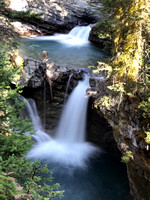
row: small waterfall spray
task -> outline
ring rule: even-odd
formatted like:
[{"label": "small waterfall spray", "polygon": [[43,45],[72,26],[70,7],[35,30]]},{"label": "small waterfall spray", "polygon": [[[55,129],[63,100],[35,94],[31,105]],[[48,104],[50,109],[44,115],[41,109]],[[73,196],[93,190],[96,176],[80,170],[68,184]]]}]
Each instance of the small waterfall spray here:
[{"label": "small waterfall spray", "polygon": [[84,81],[79,81],[78,85],[77,86],[72,93],[69,98],[67,102],[67,106],[65,107],[61,117],[57,132],[56,137],[57,140],[63,141],[69,143],[77,143],[84,142],[85,140],[85,134],[86,116],[86,112],[87,108],[88,98],[86,94],[86,89],[89,88],[89,79],[87,75],[86,75]]},{"label": "small waterfall spray", "polygon": [[69,87],[71,79],[73,75],[72,72],[69,76],[69,78],[67,84],[66,91],[65,92],[64,103],[66,103],[68,92]]},{"label": "small waterfall spray", "polygon": [[[84,80],[79,82],[78,84],[71,94],[69,98],[62,114],[55,138],[53,139],[46,134],[46,132],[44,136],[41,128],[36,132],[34,138],[38,141],[28,154],[28,157],[32,159],[38,159],[46,161],[48,164],[53,162],[65,166],[81,167],[82,168],[86,166],[86,162],[95,152],[99,152],[97,148],[91,144],[85,141],[85,134],[86,114],[88,99],[87,94],[86,96],[86,91],[89,86],[89,80],[87,74]],[[39,120],[38,114],[34,112],[34,115],[32,114],[36,107],[32,106],[28,109],[31,119],[33,116],[33,122],[36,130],[39,122],[40,125]],[[47,135],[47,138],[44,137]],[[31,103],[29,103],[29,101],[27,105]]]},{"label": "small waterfall spray", "polygon": [[71,46],[83,46],[89,43],[89,40],[88,40],[91,29],[91,28],[90,24],[89,26],[77,26],[72,29],[68,34],[59,34],[57,33],[52,36],[40,36],[34,38],[37,40],[52,40]]},{"label": "small waterfall spray", "polygon": [[43,107],[43,126],[45,131],[46,121],[46,81],[44,78],[44,85],[43,83],[44,91],[44,97],[43,102],[44,100]]},{"label": "small waterfall spray", "polygon": [[25,101],[25,109],[26,109],[29,116],[33,124],[33,129],[35,132],[33,136],[33,137],[37,143],[46,142],[44,141],[51,140],[51,137],[44,132],[42,124],[37,111],[36,105],[33,99],[25,99],[24,97],[20,97],[21,102],[22,101]]}]

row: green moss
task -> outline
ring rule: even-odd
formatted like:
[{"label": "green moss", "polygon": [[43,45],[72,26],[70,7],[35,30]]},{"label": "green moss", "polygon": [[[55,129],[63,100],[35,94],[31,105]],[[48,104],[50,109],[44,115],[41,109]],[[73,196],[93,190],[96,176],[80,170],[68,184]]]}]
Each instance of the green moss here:
[{"label": "green moss", "polygon": [[146,136],[145,138],[145,142],[148,144],[150,144],[150,132],[146,131],[148,132],[145,132]]},{"label": "green moss", "polygon": [[147,135],[143,132],[142,132],[138,134],[138,138],[140,139],[144,139],[146,136]]},{"label": "green moss", "polygon": [[102,97],[101,97],[98,102],[98,106],[99,104],[100,109],[106,108],[107,110],[111,110],[110,109],[113,105],[112,101],[111,100],[111,96],[106,96],[106,95]]},{"label": "green moss", "polygon": [[131,160],[133,160],[133,155],[131,151],[126,151],[124,155],[125,156],[122,156],[121,160],[123,163],[127,163]]},{"label": "green moss", "polygon": [[15,19],[30,20],[35,20],[40,19],[43,14],[44,13],[34,13],[30,10],[24,11],[16,11],[8,10],[10,11],[6,11],[5,14],[8,18]]},{"label": "green moss", "polygon": [[114,25],[113,21],[107,18],[103,19],[102,21],[98,22],[95,28],[95,31],[100,39],[107,39],[112,40],[112,34]]},{"label": "green moss", "polygon": [[119,125],[115,125],[113,129],[114,129],[115,136],[118,137],[119,135]]},{"label": "green moss", "polygon": [[92,72],[97,74],[98,73],[103,72],[101,71],[105,72],[106,77],[109,78],[112,72],[112,68],[109,64],[102,62],[98,62],[98,64],[96,68],[92,70]]},{"label": "green moss", "polygon": [[142,101],[138,107],[142,112],[143,117],[146,119],[148,119],[146,118],[150,119],[150,102],[148,101]]}]

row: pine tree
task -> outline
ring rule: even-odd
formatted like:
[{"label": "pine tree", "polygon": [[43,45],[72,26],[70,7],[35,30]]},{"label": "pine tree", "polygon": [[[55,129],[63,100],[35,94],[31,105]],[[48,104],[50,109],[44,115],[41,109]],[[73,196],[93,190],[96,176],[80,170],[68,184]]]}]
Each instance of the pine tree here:
[{"label": "pine tree", "polygon": [[[32,162],[25,158],[27,151],[31,148],[32,144],[31,136],[33,132],[32,129],[32,125],[28,119],[22,119],[18,116],[20,112],[23,107],[23,103],[20,102],[18,98],[22,88],[18,84],[19,79],[21,75],[22,66],[12,65],[9,60],[8,47],[1,46],[0,51],[0,200],[27,199],[32,199],[36,200],[41,199],[50,199],[57,196],[61,198],[63,191],[57,191],[59,184],[51,184],[52,178],[52,171],[47,168],[47,166],[42,166],[40,162]],[[15,86],[12,90],[11,85]],[[48,180],[49,185],[45,184]],[[28,131],[28,135],[24,134]]]}]

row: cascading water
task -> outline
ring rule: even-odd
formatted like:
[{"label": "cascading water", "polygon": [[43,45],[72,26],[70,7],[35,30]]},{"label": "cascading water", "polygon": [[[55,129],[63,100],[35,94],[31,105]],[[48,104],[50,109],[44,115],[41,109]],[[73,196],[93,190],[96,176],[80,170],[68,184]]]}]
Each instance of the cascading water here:
[{"label": "cascading water", "polygon": [[85,140],[85,130],[86,116],[86,112],[87,108],[88,98],[86,94],[86,89],[90,87],[89,85],[89,81],[88,76],[86,76],[84,81],[79,82],[78,86],[76,87],[68,100],[67,104],[63,111],[56,136],[56,139],[62,141],[69,143],[83,143]]},{"label": "cascading water", "polygon": [[43,127],[41,123],[41,121],[38,114],[36,107],[36,105],[33,99],[28,99],[28,100],[23,97],[20,97],[21,102],[22,101],[25,101],[25,107],[31,120],[33,124],[33,129],[35,132],[33,136],[33,137],[37,143],[40,143],[51,139],[49,135],[48,135],[44,132]]},{"label": "cascading water", "polygon": [[[109,200],[127,200],[129,196],[129,191],[128,182],[125,169],[120,162],[120,159],[117,163],[109,154],[98,154],[96,158],[94,154],[100,151],[89,143],[85,142],[85,127],[82,128],[80,126],[84,125],[85,119],[85,113],[87,112],[80,109],[82,105],[86,111],[86,107],[88,99],[86,96],[86,89],[89,87],[88,82],[88,77],[86,77],[84,81],[80,81],[70,96],[63,112],[57,132],[56,137],[53,139],[43,132],[34,101],[29,99],[26,105],[29,115],[32,120],[35,130],[37,130],[34,136],[36,142],[34,148],[29,152],[27,156],[33,160],[39,159],[53,169],[53,176],[55,177],[55,181],[59,182],[62,190],[65,190],[63,200]],[[77,96],[81,100],[76,101]],[[86,162],[88,161],[91,156],[90,162]],[[73,120],[73,115],[77,115],[75,116]],[[71,105],[72,109],[69,109]],[[78,110],[77,112],[74,110]],[[88,166],[88,168],[84,167]]]},{"label": "cascading water", "polygon": [[43,108],[43,117],[44,115],[43,120],[43,126],[45,131],[46,121],[46,80],[44,80],[44,85],[43,83],[44,89],[44,97],[43,101],[44,99]]},{"label": "cascading water", "polygon": [[[36,108],[34,101],[29,99],[26,105],[29,115],[33,123],[35,132],[33,136],[35,140],[35,147],[28,153],[28,157],[34,160],[39,159],[47,163],[50,168],[53,168],[53,174],[56,181],[60,183],[61,187],[65,192],[63,200],[109,200],[127,200],[129,196],[129,187],[125,168],[119,160],[117,161],[107,153],[103,154],[98,154],[96,158],[94,154],[100,151],[97,148],[85,141],[85,126],[86,106],[88,99],[86,95],[86,89],[89,87],[88,82],[88,77],[86,77],[84,81],[79,82],[79,83],[70,96],[63,112],[55,138],[52,138],[44,132]],[[108,57],[102,53],[100,49],[98,49],[88,42],[87,37],[90,27],[85,27],[84,32],[82,27],[76,27],[68,34],[58,34],[51,36],[36,37],[34,40],[24,39],[24,45],[23,49],[27,52],[22,55],[31,56],[34,50],[38,53],[38,57],[43,49],[47,51],[50,58],[55,62],[62,65],[67,64],[81,67],[96,63],[101,58]],[[83,170],[85,166],[89,165],[87,169]],[[46,98],[46,94],[44,91],[44,99]],[[35,54],[35,58],[37,58],[37,54]],[[90,159],[91,156],[90,162],[86,162]],[[44,107],[44,113],[46,108]]]},{"label": "cascading water", "polygon": [[91,65],[97,65],[97,61],[99,60],[99,61],[104,59],[110,56],[108,53],[103,51],[88,40],[91,29],[91,28],[90,24],[89,26],[78,26],[74,28],[67,34],[58,34],[58,33],[51,36],[41,36],[35,37],[23,38],[20,46],[20,50],[19,50],[21,55],[29,57],[32,57],[36,59],[43,59],[42,52],[42,50],[45,50],[48,54],[48,58],[52,61],[59,65],[65,65],[74,66],[75,68],[80,67],[82,68]]},{"label": "cascading water", "polygon": [[65,92],[64,103],[66,103],[68,92],[69,87],[71,79],[73,75],[72,72],[69,76],[69,78],[67,84],[66,91]]},{"label": "cascading water", "polygon": [[88,26],[77,26],[72,29],[68,34],[59,34],[57,33],[52,36],[39,36],[34,39],[39,40],[54,40],[67,45],[76,46],[82,46],[88,44],[89,42],[88,37],[89,39],[89,34],[91,30],[91,26],[90,25]]},{"label": "cascading water", "polygon": [[[86,112],[87,108],[88,98],[86,94],[86,90],[89,86],[88,76],[86,75],[84,80],[79,82],[77,86],[73,91],[69,98],[62,115],[56,135],[54,139],[48,136],[45,141],[45,135],[43,139],[43,131],[40,136],[40,132],[35,134],[36,135],[35,139],[38,141],[28,154],[28,157],[32,159],[37,159],[44,160],[48,163],[50,162],[54,162],[68,166],[79,167],[85,167],[87,161],[89,157],[93,156],[93,154],[99,151],[96,147],[89,143],[85,141],[85,134]],[[32,110],[28,109],[30,117],[34,116],[33,122],[34,124],[34,129],[38,129],[38,123],[39,117],[32,114],[32,113],[36,113]],[[36,109],[33,107],[34,111]],[[40,139],[36,138],[39,137]],[[37,116],[37,111],[36,114]]]}]

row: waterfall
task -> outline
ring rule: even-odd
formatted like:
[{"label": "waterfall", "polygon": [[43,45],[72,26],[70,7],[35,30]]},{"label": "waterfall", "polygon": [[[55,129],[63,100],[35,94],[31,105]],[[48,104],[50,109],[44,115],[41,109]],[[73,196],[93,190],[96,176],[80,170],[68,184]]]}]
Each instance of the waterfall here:
[{"label": "waterfall", "polygon": [[69,143],[80,143],[85,141],[85,132],[86,116],[86,112],[87,108],[88,98],[86,94],[86,89],[89,88],[89,79],[87,75],[86,75],[84,81],[80,81],[77,86],[72,93],[69,98],[67,102],[67,106],[65,107],[61,117],[56,136],[56,139]]},{"label": "waterfall", "polygon": [[[86,163],[90,157],[94,155],[99,150],[95,146],[85,141],[85,134],[86,116],[86,112],[87,108],[88,98],[86,94],[86,91],[89,86],[89,80],[87,74],[82,82],[81,80],[71,94],[64,108],[60,121],[56,134],[55,138],[51,139],[45,132],[44,135],[39,120],[38,113],[36,112],[35,105],[32,101],[28,101],[27,105],[30,104],[28,111],[34,125],[34,129],[39,130],[35,134],[36,141],[38,141],[30,151],[27,156],[32,159],[38,159],[43,160],[48,163],[52,163],[53,162],[65,166],[80,167],[82,168],[86,166]],[[44,137],[47,135],[47,138]]]},{"label": "waterfall", "polygon": [[52,40],[71,46],[83,46],[88,44],[89,42],[89,40],[88,40],[91,29],[91,28],[90,24],[89,26],[77,26],[72,29],[68,34],[59,34],[57,33],[52,36],[39,36],[34,38],[34,39],[39,40]]},{"label": "waterfall", "polygon": [[85,41],[88,41],[90,30],[91,32],[91,27],[89,26],[77,26],[71,30],[68,35],[70,36],[74,36],[73,37],[81,39]]},{"label": "waterfall", "polygon": [[64,103],[66,103],[68,92],[69,87],[71,79],[73,75],[72,72],[69,76],[69,78],[67,84],[66,91],[65,92]]},{"label": "waterfall", "polygon": [[33,124],[33,129],[35,132],[33,136],[34,140],[38,143],[44,142],[51,139],[51,137],[45,133],[42,126],[41,121],[38,114],[37,110],[36,105],[33,99],[25,99],[24,97],[20,96],[20,100],[25,102],[25,108]]},{"label": "waterfall", "polygon": [[45,131],[46,121],[46,81],[44,78],[44,85],[43,83],[44,91],[44,97],[43,102],[44,100],[43,107],[43,117],[44,115],[43,120],[43,126]]}]

